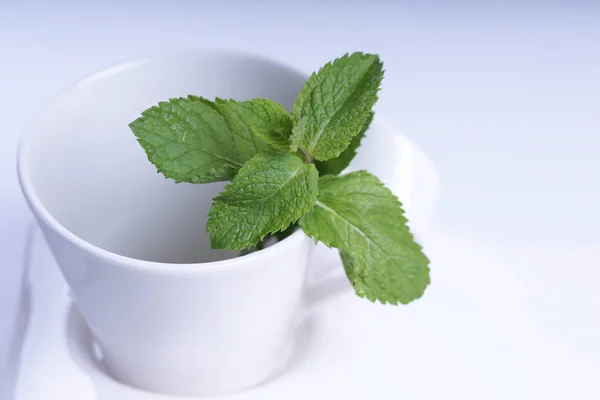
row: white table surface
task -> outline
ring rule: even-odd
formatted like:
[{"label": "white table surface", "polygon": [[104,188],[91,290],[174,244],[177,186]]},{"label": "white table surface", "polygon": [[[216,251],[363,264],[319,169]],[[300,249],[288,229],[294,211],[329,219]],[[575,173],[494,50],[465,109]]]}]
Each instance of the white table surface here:
[{"label": "white table surface", "polygon": [[[474,269],[432,270],[434,290],[436,277],[472,294],[473,307],[480,303],[499,315],[507,334],[531,339],[522,343],[539,343],[539,347],[505,348],[505,360],[492,360],[481,368],[496,368],[499,375],[510,373],[520,378],[501,390],[513,399],[529,399],[532,392],[518,389],[563,380],[563,388],[573,387],[574,398],[593,398],[599,392],[600,348],[600,147],[600,3],[536,2],[502,4],[448,3],[405,4],[388,1],[311,1],[297,2],[249,1],[244,2],[162,1],[106,1],[93,4],[30,2],[9,4],[0,0],[0,369],[12,327],[27,225],[31,217],[18,188],[14,165],[18,136],[29,119],[64,86],[112,64],[165,50],[222,47],[263,53],[309,71],[347,51],[361,50],[380,53],[386,67],[386,76],[376,111],[415,140],[439,167],[443,187],[436,224],[440,230],[457,236],[448,246],[462,246],[466,263],[480,263],[477,276],[464,276]],[[528,297],[528,312],[515,316],[503,314],[503,304],[514,306],[515,296]],[[565,399],[566,390],[544,392],[546,398]],[[485,326],[474,345],[486,350],[486,330]],[[561,365],[575,353],[581,357],[578,365]],[[527,381],[526,371],[542,371],[537,381]],[[462,399],[481,399],[464,386]],[[461,320],[451,333],[459,336]],[[447,398],[459,398],[458,391]]]}]

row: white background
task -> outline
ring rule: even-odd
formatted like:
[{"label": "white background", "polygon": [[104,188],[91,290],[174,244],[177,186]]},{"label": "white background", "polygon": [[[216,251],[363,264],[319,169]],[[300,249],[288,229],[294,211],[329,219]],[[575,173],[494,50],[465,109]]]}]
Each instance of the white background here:
[{"label": "white background", "polygon": [[[600,67],[600,4],[592,2],[519,2],[401,3],[389,1],[222,2],[184,1],[106,1],[101,4],[22,2],[11,4],[0,1],[0,366],[13,320],[26,229],[30,216],[19,190],[15,173],[15,151],[20,131],[42,106],[66,86],[109,65],[165,50],[224,47],[262,53],[294,65],[307,72],[348,51],[360,50],[379,53],[385,63],[386,77],[376,111],[418,143],[439,168],[443,186],[437,222],[439,229],[455,234],[467,260],[480,262],[477,276],[464,276],[465,270],[437,272],[440,279],[455,280],[482,296],[493,296],[497,306],[517,295],[530,295],[535,325],[543,327],[557,344],[549,344],[526,366],[542,369],[561,361],[561,351],[575,352],[591,365],[600,366],[599,324],[600,314]],[[581,373],[563,377],[587,393],[597,385]],[[520,320],[515,318],[509,332],[518,336]],[[519,357],[507,347],[506,352],[518,364]]]}]

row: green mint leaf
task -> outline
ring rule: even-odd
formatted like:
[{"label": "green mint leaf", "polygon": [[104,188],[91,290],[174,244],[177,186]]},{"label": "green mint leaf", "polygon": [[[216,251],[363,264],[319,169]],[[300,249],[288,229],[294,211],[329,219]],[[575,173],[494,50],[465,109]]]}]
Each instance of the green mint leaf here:
[{"label": "green mint leaf", "polygon": [[301,145],[305,133],[307,121],[307,116],[301,116],[298,120],[294,120],[294,124],[292,129],[292,133],[290,137],[290,148],[292,152],[296,152]]},{"label": "green mint leaf", "polygon": [[212,248],[239,250],[254,246],[268,234],[283,231],[311,209],[315,203],[318,191],[318,173],[314,165],[304,163],[297,155],[269,152],[261,152],[244,165],[232,181],[215,200],[209,212],[207,229],[210,234]]},{"label": "green mint leaf", "polygon": [[248,159],[261,151],[277,150],[290,153],[290,139],[293,123],[290,113],[281,105],[268,99],[258,98],[247,101],[224,100],[218,98],[213,102],[198,96],[189,96],[194,99],[205,102],[219,112],[224,118],[230,130],[236,137],[236,146]]},{"label": "green mint leaf", "polygon": [[255,135],[271,146],[276,150],[284,152],[291,152],[290,145],[290,136],[292,132],[293,121],[290,113],[281,105],[267,99],[259,98],[246,102],[248,110],[248,122]]},{"label": "green mint leaf", "polygon": [[347,168],[352,160],[356,155],[356,151],[360,145],[361,142],[373,119],[374,114],[372,111],[363,125],[363,127],[359,133],[352,140],[347,148],[336,158],[325,161],[315,161],[315,164],[321,176],[326,175],[337,175]]},{"label": "green mint leaf", "polygon": [[252,129],[249,118],[252,112],[249,106],[249,102],[240,102],[233,100],[226,100],[218,98],[214,101],[213,106],[221,115],[224,119],[233,137],[234,144],[240,153],[245,162],[261,151],[272,150],[270,146],[256,137]]},{"label": "green mint leaf", "polygon": [[305,84],[294,104],[292,113],[296,127],[293,134],[292,151],[297,146],[304,148],[316,159],[322,161],[337,157],[347,148],[353,137],[359,134],[373,107],[377,100],[377,94],[383,75],[383,66],[378,56],[358,52],[337,59],[321,68],[318,73],[314,73]]},{"label": "green mint leaf", "polygon": [[406,304],[422,296],[426,287],[430,282],[428,260],[408,229],[400,201],[374,176],[365,171],[358,171],[340,176],[328,175],[320,178],[318,198],[313,208],[300,219],[300,225],[306,234],[340,250],[346,272],[357,294],[372,301],[378,300],[382,303]]},{"label": "green mint leaf", "polygon": [[173,99],[163,102],[142,112],[142,116],[134,121],[129,126],[145,151],[150,162],[156,166],[158,171],[177,182],[205,183],[230,180],[244,163],[245,159],[235,144],[234,136],[228,127],[224,118],[204,99],[190,97]]}]

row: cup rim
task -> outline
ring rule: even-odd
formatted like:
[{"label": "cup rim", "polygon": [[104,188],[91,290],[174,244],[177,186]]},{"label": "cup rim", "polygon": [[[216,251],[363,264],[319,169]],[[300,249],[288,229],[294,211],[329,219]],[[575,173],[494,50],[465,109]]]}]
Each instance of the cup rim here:
[{"label": "cup rim", "polygon": [[[17,153],[17,173],[21,189],[30,208],[40,221],[60,236],[80,249],[112,264],[129,269],[169,273],[205,271],[215,269],[222,271],[226,268],[235,268],[282,249],[285,246],[292,245],[302,240],[310,239],[300,228],[286,238],[264,249],[248,254],[229,259],[217,261],[196,263],[169,263],[139,259],[118,254],[91,243],[74,234],[56,219],[46,208],[38,196],[31,180],[29,169],[29,149],[35,133],[34,127],[44,117],[47,110],[77,88],[90,82],[121,71],[138,66],[146,62],[160,60],[175,57],[182,59],[189,57],[227,57],[246,58],[267,63],[304,76],[308,79],[309,74],[280,61],[260,54],[234,50],[201,49],[203,50],[191,50],[164,52],[123,62],[98,70],[94,73],[69,85],[52,98],[49,102],[26,126],[20,138]],[[380,126],[384,129],[397,133],[391,125],[377,116],[373,123]],[[433,164],[429,157],[423,153],[418,145],[411,140],[407,139],[425,158],[429,163]]]}]

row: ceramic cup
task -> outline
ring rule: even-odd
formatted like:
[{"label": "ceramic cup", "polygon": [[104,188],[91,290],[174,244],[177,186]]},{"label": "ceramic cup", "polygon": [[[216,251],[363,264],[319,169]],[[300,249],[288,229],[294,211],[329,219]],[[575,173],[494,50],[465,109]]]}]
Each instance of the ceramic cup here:
[{"label": "ceramic cup", "polygon": [[[127,125],[145,109],[165,99],[192,94],[241,100],[265,96],[290,108],[307,75],[275,62],[259,57],[231,52],[203,51],[171,54],[121,65],[92,76],[67,90],[47,107],[23,135],[18,158],[18,170],[22,189],[49,246],[71,290],[77,305],[102,353],[103,362],[111,375],[121,382],[148,391],[180,395],[219,394],[251,387],[269,378],[291,355],[293,325],[301,306],[313,242],[300,231],[261,251],[239,257],[233,252],[211,250],[205,224],[212,199],[225,184],[175,184],[156,173]],[[414,233],[423,237],[431,222],[433,203],[438,188],[434,167],[413,144],[380,122],[375,122],[367,140],[350,169],[367,168],[378,175],[404,200]]]}]

